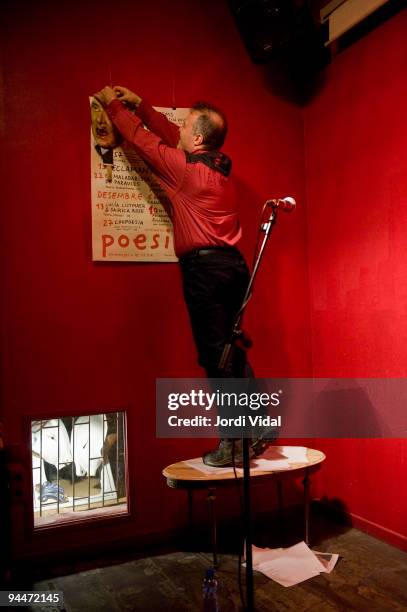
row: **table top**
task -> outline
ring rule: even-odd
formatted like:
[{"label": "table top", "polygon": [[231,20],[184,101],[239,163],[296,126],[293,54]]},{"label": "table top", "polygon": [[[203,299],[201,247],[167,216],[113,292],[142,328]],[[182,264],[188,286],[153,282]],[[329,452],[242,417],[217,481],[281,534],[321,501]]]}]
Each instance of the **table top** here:
[{"label": "table top", "polygon": [[[224,467],[219,469],[215,468],[209,473],[205,473],[188,465],[183,461],[169,465],[161,472],[167,479],[168,486],[175,488],[202,488],[210,486],[225,486],[232,483],[236,478],[232,467],[229,471],[224,471]],[[284,469],[272,471],[251,470],[251,477],[254,479],[265,479],[278,476],[282,477],[288,473],[292,475],[296,471],[317,467],[325,460],[326,456],[321,451],[309,448],[306,448],[306,452],[307,462],[290,463],[290,466]],[[256,459],[269,458],[269,451],[272,451],[272,459],[285,459],[283,447],[273,446],[268,449],[265,454]],[[243,478],[243,470],[238,469],[237,474],[238,478]]]}]

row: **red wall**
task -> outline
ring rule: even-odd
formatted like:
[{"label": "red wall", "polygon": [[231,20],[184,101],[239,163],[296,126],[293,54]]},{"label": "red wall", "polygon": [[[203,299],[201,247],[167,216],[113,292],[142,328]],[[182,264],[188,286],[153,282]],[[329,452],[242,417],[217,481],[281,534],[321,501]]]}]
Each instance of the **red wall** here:
[{"label": "red wall", "polygon": [[[0,97],[4,136],[0,254],[2,265],[2,407],[9,445],[24,446],[23,423],[26,415],[64,416],[70,413],[129,408],[129,460],[132,512],[127,524],[91,525],[80,534],[81,545],[173,528],[186,520],[185,495],[167,488],[160,471],[166,464],[201,453],[211,441],[155,439],[154,386],[156,376],[200,376],[183,301],[178,267],[171,264],[92,263],[91,254],[89,134],[88,95],[110,82],[127,85],[159,106],[173,105],[186,106],[203,97],[223,107],[229,118],[230,134],[225,150],[232,156],[239,185],[241,218],[245,233],[241,248],[249,256],[255,239],[257,219],[264,199],[291,194],[300,202],[294,215],[281,217],[269,247],[245,324],[256,339],[251,358],[258,376],[404,376],[406,363],[406,282],[404,273],[406,233],[406,72],[405,11],[335,58],[319,94],[305,110],[305,160],[302,110],[274,95],[262,69],[250,63],[224,2],[214,0],[203,3],[123,0],[57,4],[43,0],[35,3],[3,2],[2,64],[4,97]],[[405,542],[406,468],[405,442],[392,440],[336,441],[321,440],[312,444],[329,455],[314,489],[321,497],[338,498],[355,517],[355,524],[403,547]],[[78,538],[29,533],[22,528],[31,508],[27,505],[13,509],[16,555],[44,552],[77,545]]]},{"label": "red wall", "polygon": [[[305,128],[312,347],[314,375],[320,377],[405,377],[407,366],[407,172],[407,121],[406,117],[407,99],[407,12],[403,11],[335,58],[326,75],[326,81],[320,93],[305,110]],[[407,549],[407,507],[406,440],[321,440],[317,446],[327,451],[328,458],[320,475],[320,495],[330,500],[337,497],[353,515],[356,525]]]},{"label": "red wall", "polygon": [[92,0],[70,3],[12,1],[2,4],[3,33],[2,44],[4,135],[1,226],[2,298],[2,405],[8,443],[24,449],[23,423],[26,415],[61,416],[127,407],[132,514],[129,522],[106,526],[91,525],[77,538],[30,533],[21,527],[31,505],[13,509],[16,555],[23,555],[88,543],[172,528],[186,520],[185,495],[168,489],[160,472],[165,465],[201,453],[212,441],[155,440],[155,377],[200,376],[182,296],[178,266],[170,264],[92,263],[91,256],[89,125],[88,96],[111,81],[128,86],[160,106],[174,104],[187,107],[196,99],[208,98],[225,110],[230,120],[230,135],[225,150],[231,155],[239,185],[241,217],[245,233],[242,248],[248,256],[254,244],[257,219],[264,199],[291,194],[301,203],[294,216],[282,216],[266,257],[246,323],[256,341],[251,357],[258,375],[308,376],[311,371],[308,283],[305,273],[306,239],[302,111],[272,94],[261,69],[252,64],[243,47],[225,3],[216,0],[201,2],[152,0],[148,2]]}]

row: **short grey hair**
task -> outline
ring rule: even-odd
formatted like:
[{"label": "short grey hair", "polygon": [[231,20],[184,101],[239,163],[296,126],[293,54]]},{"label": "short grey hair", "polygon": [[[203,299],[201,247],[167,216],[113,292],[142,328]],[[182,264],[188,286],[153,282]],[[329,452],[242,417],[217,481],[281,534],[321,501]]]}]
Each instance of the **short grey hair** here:
[{"label": "short grey hair", "polygon": [[[227,133],[228,127],[226,117],[220,109],[212,105],[202,101],[198,101],[191,107],[191,111],[199,113],[193,125],[193,134],[201,134],[203,137],[203,143],[208,150],[218,150],[223,146]],[[216,119],[214,118],[213,114],[217,115]]]}]

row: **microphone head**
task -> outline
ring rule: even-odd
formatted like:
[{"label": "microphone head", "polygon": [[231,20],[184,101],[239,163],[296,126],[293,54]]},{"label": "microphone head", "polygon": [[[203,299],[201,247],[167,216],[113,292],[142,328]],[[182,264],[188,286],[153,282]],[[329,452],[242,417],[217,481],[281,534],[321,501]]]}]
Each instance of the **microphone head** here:
[{"label": "microphone head", "polygon": [[274,209],[280,209],[285,212],[291,212],[295,209],[296,205],[296,201],[293,197],[287,196],[287,197],[277,199],[267,200],[265,205],[270,206]]},{"label": "microphone head", "polygon": [[288,196],[280,200],[282,201],[283,205],[282,207],[284,211],[291,212],[295,209],[296,205],[296,200],[292,197]]}]

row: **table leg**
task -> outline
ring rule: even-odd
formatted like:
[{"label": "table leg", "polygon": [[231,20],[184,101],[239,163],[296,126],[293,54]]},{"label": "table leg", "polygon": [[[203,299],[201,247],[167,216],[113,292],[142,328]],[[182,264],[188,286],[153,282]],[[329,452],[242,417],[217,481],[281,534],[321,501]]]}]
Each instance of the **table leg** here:
[{"label": "table leg", "polygon": [[211,525],[211,537],[213,556],[213,562],[214,568],[218,568],[217,553],[217,536],[216,513],[215,514],[216,488],[209,488],[208,491],[207,500],[209,504],[210,517]]},{"label": "table leg", "polygon": [[303,480],[304,494],[305,516],[305,541],[308,546],[309,544],[309,509],[310,501],[309,497],[310,489],[310,479],[308,469],[305,469],[305,475]]}]

